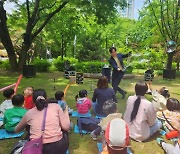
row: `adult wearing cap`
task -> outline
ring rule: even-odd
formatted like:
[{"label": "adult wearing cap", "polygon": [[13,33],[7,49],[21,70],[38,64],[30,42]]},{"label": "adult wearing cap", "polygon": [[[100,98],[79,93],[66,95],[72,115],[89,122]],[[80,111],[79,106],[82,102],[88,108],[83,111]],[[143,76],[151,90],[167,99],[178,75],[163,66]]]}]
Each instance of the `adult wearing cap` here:
[{"label": "adult wearing cap", "polygon": [[120,88],[119,85],[124,74],[124,69],[123,58],[126,58],[130,56],[131,54],[131,52],[127,53],[129,54],[124,54],[118,53],[117,54],[116,49],[115,47],[111,47],[109,50],[110,54],[111,54],[111,58],[109,60],[110,65],[113,67],[112,80],[112,86],[116,94],[117,90],[121,95],[122,93],[122,99],[124,99],[127,92]]},{"label": "adult wearing cap", "polygon": [[115,118],[109,123],[105,132],[105,137],[106,145],[102,153],[100,154],[127,154],[128,148],[127,148],[130,144],[129,132],[128,127],[125,121],[119,118]]}]

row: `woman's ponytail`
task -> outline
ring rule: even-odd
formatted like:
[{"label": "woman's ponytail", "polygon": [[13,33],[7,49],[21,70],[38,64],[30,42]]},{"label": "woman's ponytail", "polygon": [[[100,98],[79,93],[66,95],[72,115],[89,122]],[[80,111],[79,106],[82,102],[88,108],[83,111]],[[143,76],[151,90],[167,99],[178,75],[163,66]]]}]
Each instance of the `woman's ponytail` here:
[{"label": "woman's ponytail", "polygon": [[141,101],[141,96],[144,96],[146,93],[148,89],[148,88],[147,84],[143,81],[138,81],[140,82],[136,83],[135,88],[135,90],[137,98],[134,103],[133,111],[131,113],[131,118],[130,116],[131,122],[135,119],[138,112]]},{"label": "woman's ponytail", "polygon": [[129,122],[131,122],[135,119],[138,112],[139,106],[140,106],[141,98],[142,97],[138,96],[134,103],[133,111],[131,113],[131,121]]}]

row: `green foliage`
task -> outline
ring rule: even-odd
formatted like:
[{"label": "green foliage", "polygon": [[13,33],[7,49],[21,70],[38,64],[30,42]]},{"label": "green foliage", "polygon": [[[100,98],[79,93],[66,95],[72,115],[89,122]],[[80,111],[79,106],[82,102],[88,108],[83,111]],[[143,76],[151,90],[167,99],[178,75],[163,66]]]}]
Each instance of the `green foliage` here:
[{"label": "green foliage", "polygon": [[65,61],[67,61],[67,59],[70,63],[70,65],[74,65],[79,62],[78,61],[76,58],[70,57],[64,57],[63,59],[59,56],[58,58],[53,60],[54,67],[55,66],[58,70],[59,71],[64,71]]},{"label": "green foliage", "polygon": [[129,66],[126,70],[127,75],[128,74],[132,74],[133,70],[133,66]]},{"label": "green foliage", "polygon": [[4,60],[6,61],[0,61],[0,68],[6,70],[10,70],[11,67],[10,66],[9,60]]},{"label": "green foliage", "polygon": [[33,62],[33,63],[36,67],[36,71],[41,72],[47,72],[49,67],[51,66],[50,62],[46,59],[42,59],[36,58]]},{"label": "green foliage", "polygon": [[102,72],[102,68],[104,64],[104,62],[94,61],[90,61],[92,62],[82,62],[75,65],[76,70],[77,72],[92,73],[101,73]]}]

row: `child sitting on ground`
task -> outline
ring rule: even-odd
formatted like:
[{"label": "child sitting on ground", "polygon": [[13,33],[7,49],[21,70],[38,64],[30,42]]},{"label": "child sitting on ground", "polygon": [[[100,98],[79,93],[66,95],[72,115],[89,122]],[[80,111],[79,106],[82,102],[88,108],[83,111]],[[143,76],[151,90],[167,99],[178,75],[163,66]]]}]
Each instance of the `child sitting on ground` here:
[{"label": "child sitting on ground", "polygon": [[77,102],[76,101],[76,106],[79,114],[82,115],[90,114],[89,113],[89,111],[92,105],[92,104],[91,100],[87,98],[88,93],[87,92],[86,90],[80,90],[79,93],[80,94],[75,96],[77,97],[75,97]]},{"label": "child sitting on ground", "polygon": [[115,102],[111,100],[109,100],[105,102],[103,106],[103,112],[106,116],[107,114],[107,117],[102,119],[99,124],[100,127],[99,127],[93,131],[91,132],[90,136],[91,136],[93,140],[97,140],[97,136],[100,135],[101,132],[105,131],[109,122],[114,119],[117,118],[121,119],[122,115],[121,113],[117,113],[117,106]]},{"label": "child sitting on ground", "polygon": [[[180,135],[180,103],[177,99],[173,98],[169,98],[167,101],[166,108],[167,106],[168,111],[164,111],[164,114],[169,122],[167,123],[170,123],[166,125],[169,130],[177,130],[179,133]],[[157,141],[158,143],[163,149],[167,154],[179,154],[180,152],[180,137],[177,142],[174,143],[174,145],[166,143],[162,138],[157,138]]]},{"label": "child sitting on ground", "polygon": [[[55,97],[58,102],[58,103],[61,107],[63,111],[65,111],[67,104],[64,99],[64,92],[60,91],[58,91],[55,93]],[[70,114],[71,114],[73,110],[73,109],[68,108],[69,115]]]},{"label": "child sitting on ground", "polygon": [[32,99],[33,91],[34,91],[33,87],[27,87],[24,91],[24,108],[28,110],[33,108],[35,105],[33,102],[33,97]]},{"label": "child sitting on ground", "polygon": [[167,110],[165,110],[162,112],[158,112],[157,114],[159,118],[164,120],[165,121],[165,125],[164,126],[166,131],[170,130],[169,131],[176,129],[177,129],[174,121],[178,121],[179,120],[180,122],[180,103],[177,99],[173,98],[169,98],[167,101],[167,102],[166,106]]},{"label": "child sitting on ground", "polygon": [[[14,108],[13,107],[12,100],[11,100],[14,94],[14,90],[10,88],[11,89],[6,89],[3,93],[3,94],[6,99],[0,106],[0,118],[2,118],[3,119],[5,111],[8,109]],[[3,124],[3,121],[0,121],[0,128]]]},{"label": "child sitting on ground", "polygon": [[153,99],[152,102],[153,106],[155,107],[156,111],[160,111],[166,109],[166,104],[167,100],[170,96],[169,90],[165,87],[162,87],[162,88],[158,90],[154,90],[152,89],[152,85],[151,81],[146,82],[148,85],[148,94],[151,94]]},{"label": "child sitting on ground", "polygon": [[24,96],[20,94],[16,94],[18,95],[14,95],[12,98],[12,104],[15,106],[11,109],[6,110],[6,112],[5,112],[3,121],[5,126],[6,131],[9,132],[14,132],[14,129],[20,121],[25,114],[26,113],[26,109],[22,108],[24,101]]}]

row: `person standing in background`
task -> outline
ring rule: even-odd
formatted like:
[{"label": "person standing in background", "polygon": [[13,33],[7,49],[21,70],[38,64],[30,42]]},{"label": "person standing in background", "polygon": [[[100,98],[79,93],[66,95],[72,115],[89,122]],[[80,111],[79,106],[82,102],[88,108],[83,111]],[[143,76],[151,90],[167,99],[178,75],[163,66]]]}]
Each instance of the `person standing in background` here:
[{"label": "person standing in background", "polygon": [[109,50],[110,54],[111,54],[111,58],[109,60],[110,65],[113,67],[112,80],[112,85],[113,89],[115,92],[116,94],[117,90],[121,95],[122,93],[122,99],[124,99],[127,92],[120,88],[119,85],[124,74],[124,69],[123,58],[126,58],[130,56],[131,54],[131,52],[127,53],[129,54],[124,54],[118,53],[117,54],[116,49],[115,47],[111,47]]}]

